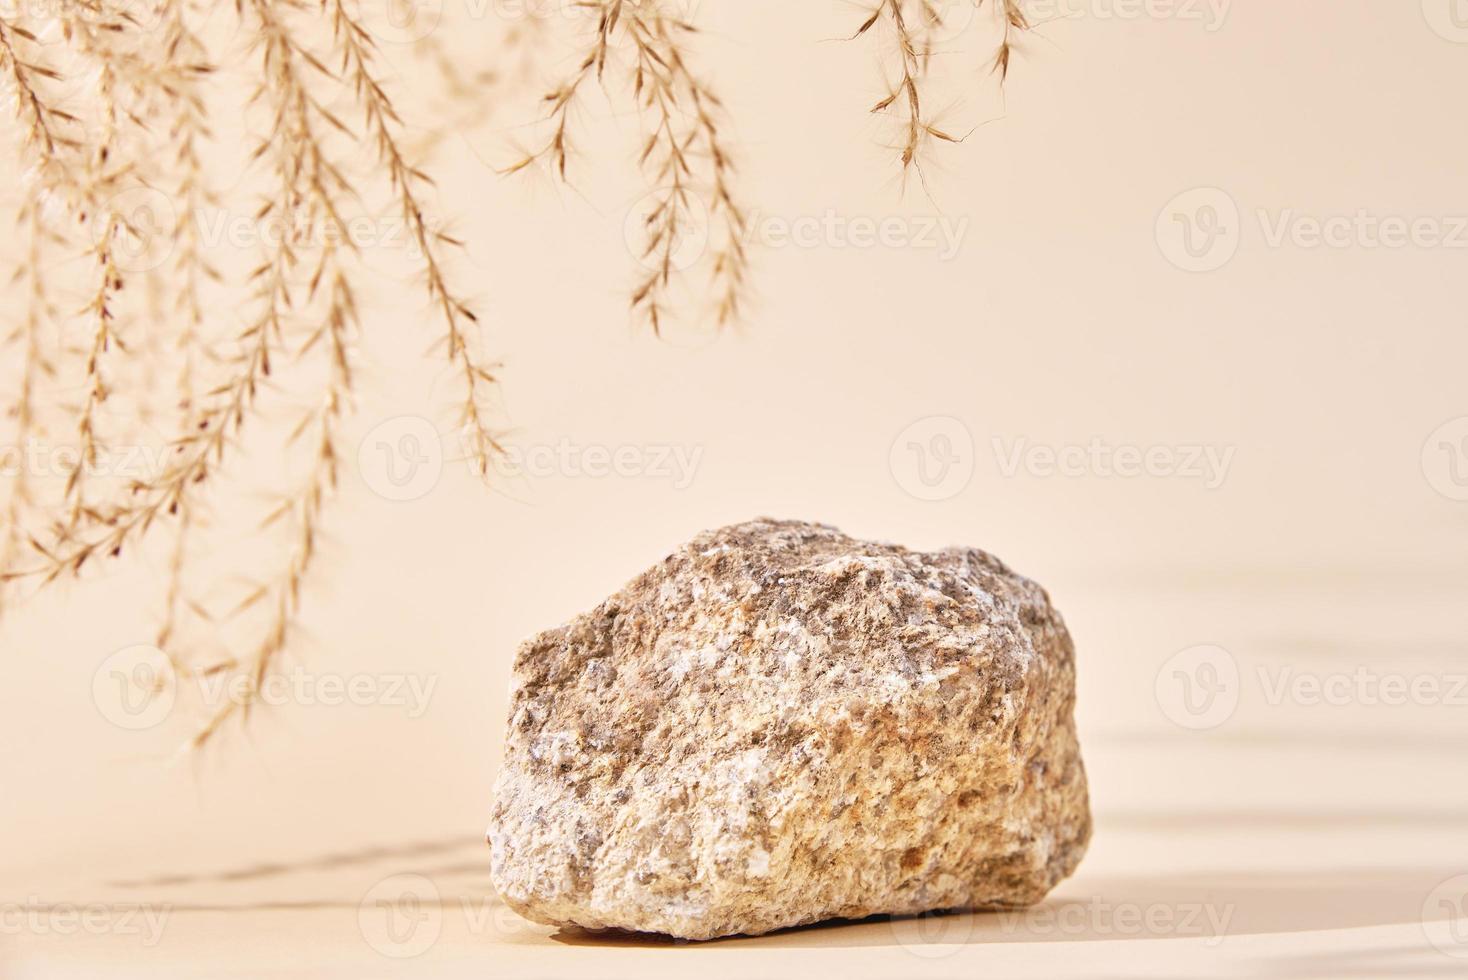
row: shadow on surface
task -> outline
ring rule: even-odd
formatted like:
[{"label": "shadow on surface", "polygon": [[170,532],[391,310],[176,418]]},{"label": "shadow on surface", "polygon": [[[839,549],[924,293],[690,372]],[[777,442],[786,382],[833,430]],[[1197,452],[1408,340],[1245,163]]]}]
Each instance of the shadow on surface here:
[{"label": "shadow on surface", "polygon": [[[280,863],[260,863],[230,870],[202,873],[175,873],[136,879],[107,882],[110,887],[127,888],[173,886],[206,883],[244,882],[305,873],[327,871],[368,865],[384,861],[417,858],[473,850],[485,856],[478,866],[483,870],[488,867],[487,846],[482,840],[456,837],[450,839],[420,842],[396,846],[381,846],[328,854],[320,857]],[[467,863],[454,865],[461,870],[468,867]]]},{"label": "shadow on surface", "polygon": [[[1313,871],[1191,872],[1166,875],[1085,875],[1063,883],[1046,901],[1030,909],[942,913],[913,917],[885,917],[812,924],[758,937],[738,937],[712,941],[753,947],[904,946],[917,950],[936,945],[1000,943],[1064,943],[1123,940],[1185,939],[1214,943],[1230,936],[1307,932],[1421,923],[1425,899],[1438,885],[1464,870],[1447,867]],[[294,862],[264,863],[220,872],[168,875],[116,884],[128,888],[256,882],[336,869],[386,864],[384,874],[424,874],[437,883],[443,907],[488,908],[498,905],[487,880],[487,857],[479,840],[456,838],[342,852]],[[235,903],[214,894],[171,903],[165,895],[147,897],[175,912],[220,913],[359,908],[362,894],[330,895],[306,902],[283,881],[269,886],[287,891],[282,897],[256,894]],[[1382,825],[1408,827],[1431,821],[1433,826],[1461,825],[1462,814],[1411,815],[1381,810],[1353,814],[1299,813],[1297,827]],[[568,927],[549,937],[565,945],[651,947],[705,946],[654,935],[614,932],[594,933]],[[1159,831],[1196,829],[1198,816],[1137,813],[1112,815],[1110,822],[1130,822],[1135,829]],[[1255,826],[1279,826],[1280,814],[1253,814]],[[1240,813],[1216,815],[1219,827],[1240,826]],[[438,863],[404,860],[447,856]],[[465,878],[485,874],[483,887]],[[1321,961],[1319,969],[1331,973],[1331,964]]]},{"label": "shadow on surface", "polygon": [[[1188,939],[1216,943],[1229,936],[1306,932],[1421,923],[1425,899],[1435,887],[1455,873],[1450,869],[1421,869],[1308,872],[1201,873],[1166,876],[1086,877],[1062,884],[1044,903],[1031,909],[945,913],[914,917],[876,917],[853,922],[820,923],[756,937],[738,937],[713,941],[754,947],[905,946],[917,949],[937,945],[1004,943],[1056,943],[1127,940]],[[640,934],[562,929],[550,938],[567,945],[667,947],[705,945]]]}]

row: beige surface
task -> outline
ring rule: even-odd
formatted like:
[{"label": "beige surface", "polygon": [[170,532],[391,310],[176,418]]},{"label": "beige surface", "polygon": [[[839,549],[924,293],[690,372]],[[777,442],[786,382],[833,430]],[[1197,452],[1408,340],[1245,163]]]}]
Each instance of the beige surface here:
[{"label": "beige surface", "polygon": [[[1014,71],[1006,116],[940,156],[931,193],[901,195],[864,109],[878,93],[868,50],[832,42],[860,13],[846,3],[707,0],[705,53],[736,118],[749,200],[771,216],[945,216],[969,228],[951,261],[922,249],[761,247],[758,306],[744,331],[717,341],[682,331],[662,345],[625,326],[623,217],[637,183],[612,165],[625,118],[603,127],[613,159],[572,194],[541,180],[502,182],[487,170],[521,116],[507,112],[448,152],[442,199],[460,207],[491,349],[506,362],[505,408],[517,446],[676,446],[699,463],[687,486],[657,472],[587,479],[563,464],[486,493],[452,461],[426,495],[402,504],[380,497],[381,470],[351,474],[331,515],[332,546],[311,594],[298,666],[319,676],[435,684],[422,714],[398,704],[287,703],[196,758],[175,753],[190,724],[184,713],[142,733],[121,730],[93,703],[93,677],[114,652],[150,638],[161,565],[150,557],[33,601],[0,633],[0,974],[7,977],[679,975],[1022,976],[1455,976],[1465,963],[1432,947],[1454,895],[1433,889],[1467,870],[1466,706],[1447,696],[1467,667],[1468,505],[1458,501],[1436,429],[1467,414],[1461,248],[1270,245],[1280,216],[1432,218],[1446,227],[1464,212],[1465,128],[1451,100],[1468,79],[1468,48],[1436,34],[1419,3],[1234,3],[1218,30],[1179,18],[1105,18],[1110,2],[1044,28]],[[1092,853],[1041,915],[820,928],[702,947],[593,942],[527,926],[492,903],[482,843],[514,643],[594,603],[694,531],[765,513],[830,521],[852,534],[925,547],[971,543],[1046,584],[1077,640],[1080,722],[1098,822]],[[427,415],[451,393],[421,351],[428,341],[409,285],[384,276],[354,439],[402,415]],[[1047,447],[1208,447],[1233,454],[1221,486],[1190,477],[1006,474],[1004,457],[1019,441]],[[1173,198],[1195,188],[1221,188],[1241,211],[1237,255],[1213,272],[1179,270]],[[1241,672],[1229,718],[1181,714],[1172,669],[1206,681],[1207,643],[1224,647]],[[1344,704],[1273,693],[1283,679],[1359,675],[1442,682],[1441,695],[1387,705],[1370,682],[1329,682]],[[427,879],[422,930],[385,941],[386,913],[375,901],[421,885]],[[912,442],[932,453],[940,435],[958,455],[950,482],[925,483]],[[59,903],[105,904],[97,928],[62,937]],[[976,93],[950,111],[956,129],[987,119],[995,107]],[[136,902],[167,918],[157,943],[122,911]],[[414,960],[384,956],[435,937]],[[1222,939],[1197,930],[1228,918]]]}]

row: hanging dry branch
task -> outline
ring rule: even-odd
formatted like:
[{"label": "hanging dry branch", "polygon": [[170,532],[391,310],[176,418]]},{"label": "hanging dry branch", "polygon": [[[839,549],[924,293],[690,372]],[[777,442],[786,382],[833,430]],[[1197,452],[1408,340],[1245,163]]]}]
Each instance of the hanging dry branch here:
[{"label": "hanging dry branch", "polygon": [[[870,113],[896,117],[901,133],[897,148],[903,172],[916,171],[921,179],[924,149],[933,142],[961,143],[964,138],[935,125],[926,93],[936,55],[943,54],[940,38],[966,25],[954,25],[951,18],[986,10],[984,0],[973,0],[974,9],[959,8],[958,16],[945,5],[931,0],[879,0],[877,7],[870,12],[851,37],[877,36],[896,75],[884,96],[870,108]],[[998,19],[998,44],[992,67],[1002,89],[1007,77],[1018,34],[1031,26],[1017,0],[995,0],[986,8],[995,12]]]},{"label": "hanging dry branch", "polygon": [[[296,640],[302,595],[322,553],[328,504],[342,473],[344,427],[357,396],[356,352],[366,325],[359,301],[367,271],[346,228],[384,198],[412,244],[436,344],[457,386],[457,422],[475,469],[486,477],[499,450],[490,407],[498,380],[475,346],[478,319],[449,269],[458,240],[441,231],[430,205],[433,184],[410,148],[417,135],[395,105],[372,29],[353,0],[235,0],[231,69],[252,80],[243,100],[247,180],[229,199],[209,165],[220,55],[206,41],[212,6],[196,0],[59,0],[0,13],[0,91],[7,96],[4,149],[22,180],[13,225],[19,247],[3,310],[4,419],[16,447],[44,438],[61,442],[73,461],[58,472],[35,473],[25,464],[7,479],[0,515],[0,606],[21,586],[42,587],[160,539],[168,543],[157,643],[179,672],[240,680],[245,694],[206,715],[199,743],[251,711],[266,680]],[[748,217],[737,192],[726,107],[691,59],[697,28],[660,0],[569,0],[596,23],[567,77],[544,97],[546,140],[508,170],[543,164],[562,182],[573,178],[574,116],[589,88],[603,88],[639,118],[638,165],[648,188],[633,225],[642,271],[631,288],[630,308],[658,334],[676,314],[691,239],[706,268],[714,322],[738,320],[749,288]],[[201,584],[199,536],[213,533],[211,501],[237,486],[250,439],[274,431],[266,416],[285,416],[292,433],[279,452],[291,462],[260,523],[273,549],[267,568],[214,587]],[[898,79],[873,111],[900,119],[902,167],[920,170],[926,144],[957,139],[933,125],[926,91],[943,21],[936,0],[881,0],[857,33],[885,38]],[[483,122],[505,65],[465,66],[431,35],[416,50],[436,65],[453,105],[453,126]],[[204,213],[222,207],[276,229],[242,271],[217,269],[199,231]],[[157,465],[140,474],[109,473],[100,463],[144,421],[159,418],[168,429]],[[995,0],[1004,27],[993,70],[1004,83],[1017,37],[1028,25],[1017,0]],[[522,61],[540,50],[544,24],[510,24],[503,50]]]},{"label": "hanging dry branch", "polygon": [[[550,136],[538,150],[528,153],[507,169],[510,174],[542,161],[563,181],[569,179],[569,160],[573,151],[572,114],[587,83],[594,80],[629,94],[643,116],[643,139],[638,161],[648,179],[649,192],[642,202],[640,260],[645,269],[632,290],[630,306],[659,334],[671,313],[670,292],[682,264],[678,250],[688,236],[707,237],[713,242],[707,265],[715,321],[722,326],[738,318],[748,284],[749,258],[745,242],[747,217],[734,192],[732,154],[723,130],[724,107],[710,86],[690,67],[688,43],[697,28],[653,0],[594,0],[586,5],[597,12],[597,26],[572,75],[542,98],[549,111]],[[618,43],[631,50],[629,59],[618,58]],[[618,75],[617,83],[607,82],[608,71]]]}]

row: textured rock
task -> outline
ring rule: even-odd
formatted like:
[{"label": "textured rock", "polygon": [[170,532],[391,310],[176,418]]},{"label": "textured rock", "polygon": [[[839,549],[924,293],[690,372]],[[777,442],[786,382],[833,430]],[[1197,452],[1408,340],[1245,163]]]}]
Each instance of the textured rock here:
[{"label": "textured rock", "polygon": [[1091,832],[1086,783],[1073,723],[1074,663],[1071,639],[1043,589],[979,550],[953,549],[930,554],[854,540],[827,526],[764,520],[704,533],[587,614],[527,642],[518,652],[505,751],[489,833],[494,884],[511,908],[540,923],[663,933],[693,939],[762,932],[824,919],[1035,903],[1078,865]]}]

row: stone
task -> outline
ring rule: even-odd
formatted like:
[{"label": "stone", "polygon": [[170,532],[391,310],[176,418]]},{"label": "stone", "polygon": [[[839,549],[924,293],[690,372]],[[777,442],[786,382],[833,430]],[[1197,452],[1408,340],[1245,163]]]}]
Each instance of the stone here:
[{"label": "stone", "polygon": [[956,548],[930,553],[853,539],[828,526],[759,519],[702,534],[589,612],[524,643],[516,657],[506,740],[489,832],[493,884],[509,907],[539,924],[657,933],[692,940],[763,932],[825,920],[955,909],[1010,908],[1036,903],[1078,866],[1091,832],[1087,785],[1073,721],[1074,653],[1071,638],[1044,590],[981,550]]}]

